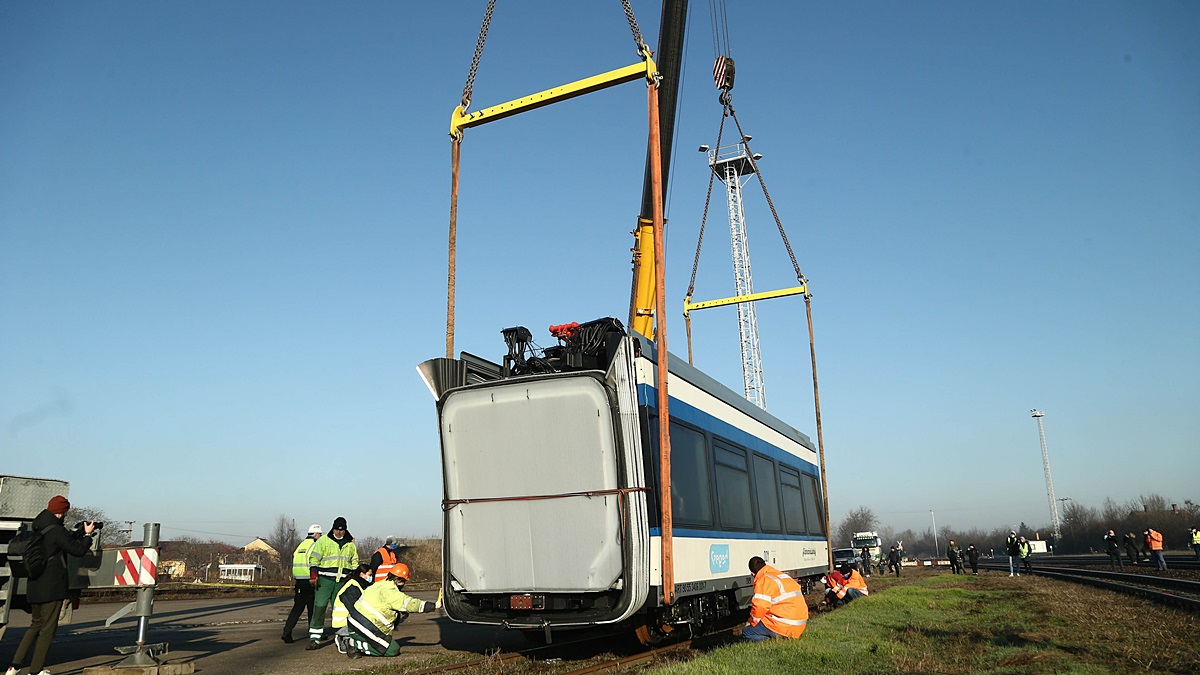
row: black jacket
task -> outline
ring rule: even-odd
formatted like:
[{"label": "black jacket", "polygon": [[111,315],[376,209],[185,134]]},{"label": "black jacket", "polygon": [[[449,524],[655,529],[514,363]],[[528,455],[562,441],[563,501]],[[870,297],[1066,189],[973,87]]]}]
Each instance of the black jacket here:
[{"label": "black jacket", "polygon": [[1019,546],[1018,548],[1019,541],[1016,536],[1011,536],[1006,539],[1006,551],[1009,556],[1015,556],[1019,555]]},{"label": "black jacket", "polygon": [[27,599],[30,604],[37,604],[60,601],[69,598],[69,588],[66,555],[81,557],[88,553],[92,544],[91,537],[67,530],[60,519],[45,508],[33,521],[33,528],[38,531],[45,530],[43,537],[46,555],[46,566],[44,572],[35,580],[27,581]]},{"label": "black jacket", "polygon": [[1109,556],[1120,556],[1121,543],[1116,535],[1105,535],[1104,539],[1106,546],[1106,551]]}]

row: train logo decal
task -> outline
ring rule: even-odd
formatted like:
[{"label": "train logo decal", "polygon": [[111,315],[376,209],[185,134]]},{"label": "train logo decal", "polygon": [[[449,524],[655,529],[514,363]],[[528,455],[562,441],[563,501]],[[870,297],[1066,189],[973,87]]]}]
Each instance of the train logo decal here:
[{"label": "train logo decal", "polygon": [[728,544],[712,544],[710,547],[709,556],[710,572],[717,573],[728,572],[730,568],[730,553]]}]

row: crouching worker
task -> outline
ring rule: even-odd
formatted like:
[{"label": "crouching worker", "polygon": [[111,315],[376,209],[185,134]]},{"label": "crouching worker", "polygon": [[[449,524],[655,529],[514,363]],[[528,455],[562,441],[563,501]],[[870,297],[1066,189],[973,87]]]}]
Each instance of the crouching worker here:
[{"label": "crouching worker", "polygon": [[850,589],[845,578],[839,571],[835,569],[821,578],[826,588],[826,592],[824,597],[822,603],[831,609],[840,607],[854,598],[848,596]]},{"label": "crouching worker", "polygon": [[843,564],[838,570],[844,579],[847,590],[844,602],[848,602],[868,595],[868,591],[864,576],[851,565],[847,564]]},{"label": "crouching worker", "polygon": [[412,598],[402,590],[409,577],[409,567],[403,563],[398,563],[387,572],[386,580],[370,585],[348,611],[348,634],[347,655],[351,658],[359,658],[364,655],[389,657],[398,655],[401,647],[391,636],[395,626],[412,612],[429,612],[436,608],[435,603]]},{"label": "crouching worker", "polygon": [[749,560],[749,568],[754,577],[754,595],[752,601],[750,619],[742,631],[742,637],[753,642],[779,637],[798,638],[804,632],[808,617],[808,608],[802,591],[798,583],[786,574],[766,564],[763,558],[755,556]]},{"label": "crouching worker", "polygon": [[332,627],[335,633],[334,639],[339,653],[347,653],[347,648],[349,632],[348,625],[349,609],[361,598],[365,588],[369,586],[373,575],[371,565],[363,563],[359,566],[339,590],[334,599],[332,617]]}]

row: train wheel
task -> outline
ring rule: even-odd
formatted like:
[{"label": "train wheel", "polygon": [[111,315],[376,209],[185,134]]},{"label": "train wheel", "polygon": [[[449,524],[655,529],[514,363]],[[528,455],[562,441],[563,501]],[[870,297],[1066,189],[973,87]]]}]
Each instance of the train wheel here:
[{"label": "train wheel", "polygon": [[670,639],[672,630],[671,626],[662,626],[656,623],[649,622],[640,626],[635,630],[635,634],[641,644],[652,647],[661,645]]}]

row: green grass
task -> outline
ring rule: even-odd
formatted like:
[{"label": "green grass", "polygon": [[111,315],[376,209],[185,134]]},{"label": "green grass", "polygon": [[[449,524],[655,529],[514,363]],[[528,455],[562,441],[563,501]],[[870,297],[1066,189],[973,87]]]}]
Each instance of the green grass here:
[{"label": "green grass", "polygon": [[[738,644],[720,648],[703,657],[654,670],[656,675],[676,675],[814,672],[861,673],[963,673],[984,671],[1000,673],[1107,673],[1146,669],[1162,672],[1200,672],[1200,660],[1193,640],[1200,625],[1194,616],[1105,592],[1039,578],[980,577],[933,574],[901,584],[880,583],[870,596],[830,613],[814,615],[801,639]],[[1145,628],[1160,625],[1161,639],[1146,640]]]}]

